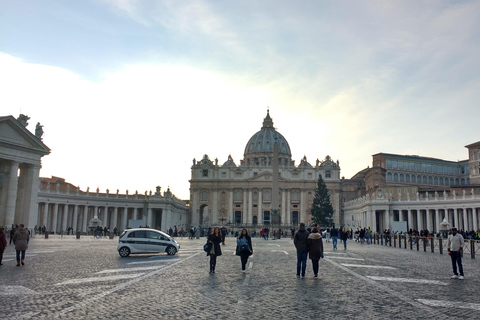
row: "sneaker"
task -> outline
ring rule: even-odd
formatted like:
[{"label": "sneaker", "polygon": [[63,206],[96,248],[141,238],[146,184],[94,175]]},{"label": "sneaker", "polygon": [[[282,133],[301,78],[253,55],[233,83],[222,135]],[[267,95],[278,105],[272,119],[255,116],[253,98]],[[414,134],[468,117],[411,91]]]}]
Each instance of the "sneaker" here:
[{"label": "sneaker", "polygon": [[457,278],[460,280],[464,280],[464,276],[462,275],[461,275]]},{"label": "sneaker", "polygon": [[460,278],[456,275],[453,275],[452,274],[451,279],[457,279]]},{"label": "sneaker", "polygon": [[300,278],[300,275],[296,275],[296,278]]},{"label": "sneaker", "polygon": [[245,270],[242,270],[242,273],[245,273]]},{"label": "sneaker", "polygon": [[318,277],[318,275],[314,275],[314,278],[317,279]]},{"label": "sneaker", "polygon": [[303,275],[300,277],[303,279],[305,279],[305,276]]}]

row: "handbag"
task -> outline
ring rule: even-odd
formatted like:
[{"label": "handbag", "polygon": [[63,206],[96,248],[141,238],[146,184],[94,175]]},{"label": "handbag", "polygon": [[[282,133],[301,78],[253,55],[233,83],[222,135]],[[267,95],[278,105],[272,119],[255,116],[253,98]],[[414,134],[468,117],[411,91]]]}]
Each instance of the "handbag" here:
[{"label": "handbag", "polygon": [[211,249],[212,244],[207,241],[207,243],[203,246],[203,250],[207,253],[209,253]]}]

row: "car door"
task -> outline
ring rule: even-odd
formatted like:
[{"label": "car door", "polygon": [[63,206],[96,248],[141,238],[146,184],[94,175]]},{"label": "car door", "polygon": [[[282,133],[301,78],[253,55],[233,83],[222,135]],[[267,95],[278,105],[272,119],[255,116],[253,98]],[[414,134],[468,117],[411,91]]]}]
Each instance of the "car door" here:
[{"label": "car door", "polygon": [[146,249],[148,252],[165,252],[166,246],[168,245],[168,241],[161,233],[153,231],[147,231],[146,234],[147,234],[147,238]]},{"label": "car door", "polygon": [[146,235],[146,231],[142,230],[136,230],[138,231],[133,231],[128,234],[127,241],[132,249],[132,253],[137,253],[146,252],[146,241],[147,243]]}]

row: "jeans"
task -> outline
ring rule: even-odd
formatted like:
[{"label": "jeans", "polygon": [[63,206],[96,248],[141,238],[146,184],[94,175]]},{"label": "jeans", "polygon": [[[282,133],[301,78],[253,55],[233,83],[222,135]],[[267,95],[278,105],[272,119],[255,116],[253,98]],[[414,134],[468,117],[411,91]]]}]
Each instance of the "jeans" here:
[{"label": "jeans", "polygon": [[21,255],[21,260],[24,260],[25,258],[25,250],[16,250],[16,261],[19,262],[20,262],[20,253]]},{"label": "jeans", "polygon": [[217,256],[214,254],[210,254],[210,271],[215,271],[216,264],[216,260]]},{"label": "jeans", "polygon": [[297,251],[297,276],[300,275],[300,270],[302,276],[305,276],[306,267],[308,251]]},{"label": "jeans", "polygon": [[457,263],[458,265],[458,270],[461,276],[463,276],[463,268],[462,261],[461,252],[457,251],[452,251],[450,252],[451,262],[452,260],[453,273],[456,275],[458,275],[457,268]]},{"label": "jeans", "polygon": [[332,236],[333,249],[334,248],[338,247],[337,246],[337,236]]},{"label": "jeans", "polygon": [[241,254],[240,257],[241,258],[242,270],[245,270],[246,266],[249,256],[248,254]]},{"label": "jeans", "polygon": [[343,240],[344,246],[344,248],[347,248],[347,240],[345,240],[347,239]]}]

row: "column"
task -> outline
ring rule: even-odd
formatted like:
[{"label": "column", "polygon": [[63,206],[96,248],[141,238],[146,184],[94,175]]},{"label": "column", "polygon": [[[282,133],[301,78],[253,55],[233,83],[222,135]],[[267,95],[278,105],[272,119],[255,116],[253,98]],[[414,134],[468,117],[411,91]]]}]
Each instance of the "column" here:
[{"label": "column", "polygon": [[242,223],[246,223],[247,221],[247,207],[248,209],[247,204],[247,200],[248,194],[247,189],[243,189],[243,196],[242,213]]},{"label": "column", "polygon": [[417,230],[419,231],[423,229],[422,226],[423,225],[422,222],[421,215],[422,217],[421,210],[416,209],[418,210],[416,210],[417,214]]},{"label": "column", "polygon": [[[6,203],[5,222],[5,226],[10,226],[15,223],[16,223],[15,219],[16,201],[17,197],[18,183],[18,174],[19,162],[12,162],[10,166],[9,179],[7,191]],[[16,222],[21,223],[23,222]]]},{"label": "column", "polygon": [[78,212],[78,206],[79,205],[75,204],[73,210],[73,215],[72,228],[72,232],[76,232],[77,228]]},{"label": "column", "polygon": [[248,210],[247,223],[252,224],[253,220],[253,192],[251,188],[249,188],[248,191]]},{"label": "column", "polygon": [[[117,227],[118,215],[118,207],[114,207],[114,209],[113,213],[111,227],[110,225],[111,230],[112,232],[114,228]],[[148,216],[151,221],[151,208]],[[151,225],[150,221],[148,225],[151,226]]]},{"label": "column", "polygon": [[234,195],[233,194],[233,189],[230,189],[229,192],[229,211],[228,215],[229,221],[233,222],[234,221],[233,204]]},{"label": "column", "polygon": [[408,209],[407,226],[408,230],[413,229],[414,229],[413,226],[414,226],[413,221],[413,214],[411,209]]},{"label": "column", "polygon": [[128,207],[125,207],[124,210],[123,217],[122,215],[122,220],[121,229],[124,230],[128,227]]},{"label": "column", "polygon": [[57,231],[57,227],[59,211],[59,204],[53,204],[54,209],[53,210],[53,221],[52,226],[50,231],[53,231],[56,235]]},{"label": "column", "polygon": [[306,215],[304,211],[305,206],[304,205],[304,189],[301,189],[300,192],[300,209],[299,222],[306,222]]},{"label": "column", "polygon": [[435,219],[436,217],[435,230],[433,231],[438,232],[439,232],[440,228],[440,225],[441,221],[439,209],[434,209],[435,211]]},{"label": "column", "polygon": [[47,203],[44,204],[43,217],[41,223],[42,228],[44,226],[48,227],[47,226],[47,222],[48,224],[47,220],[49,212],[49,204]]},{"label": "column", "polygon": [[64,205],[63,208],[63,217],[61,230],[63,230],[66,235],[67,224],[68,220],[68,213],[69,209],[68,205]]},{"label": "column", "polygon": [[262,210],[263,204],[262,193],[262,189],[259,189],[258,192],[258,223],[262,225],[263,225],[263,214]]},{"label": "column", "polygon": [[463,213],[463,230],[466,231],[470,230],[468,222],[467,209],[465,208],[462,209]]},{"label": "column", "polygon": [[[154,228],[155,226],[151,225],[153,224],[153,212],[152,208],[147,208],[147,224],[150,228]],[[116,221],[117,209],[119,208],[115,208],[114,217],[113,217],[115,225],[113,226],[116,226]]]},{"label": "column", "polygon": [[283,224],[289,223],[289,222],[286,211],[287,211],[286,204],[286,194],[285,189],[282,189],[281,204],[281,220]]},{"label": "column", "polygon": [[433,229],[432,219],[430,209],[426,209],[427,226],[427,229],[431,232]]},{"label": "column", "polygon": [[403,216],[403,214],[401,213],[403,213],[401,209],[397,210],[399,211],[399,220],[400,222],[404,221]]},{"label": "column", "polygon": [[[218,225],[219,224],[218,217],[218,190],[219,189],[215,188],[211,191],[213,191],[213,195],[212,214],[212,221],[214,225]],[[172,227],[174,227],[173,225]]]},{"label": "column", "polygon": [[89,206],[85,204],[84,209],[82,221],[81,231],[83,232],[87,232],[88,216]]},{"label": "column", "polygon": [[476,208],[471,208],[472,212],[473,228],[475,231],[478,230],[477,217],[478,217],[477,215]]},{"label": "column", "polygon": [[459,221],[459,217],[458,212],[456,208],[453,209],[454,221],[454,225],[452,222],[451,226],[453,227],[457,227],[455,228],[460,229]]},{"label": "column", "polygon": [[287,189],[286,194],[287,192],[286,209],[286,216],[287,218],[286,223],[292,223],[291,210],[291,189]]}]

